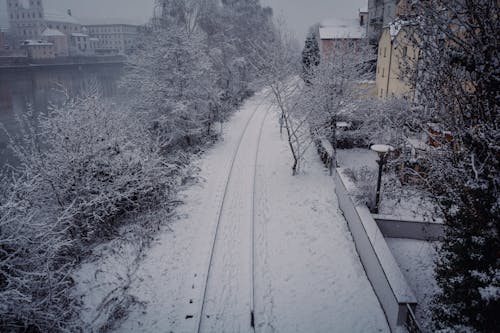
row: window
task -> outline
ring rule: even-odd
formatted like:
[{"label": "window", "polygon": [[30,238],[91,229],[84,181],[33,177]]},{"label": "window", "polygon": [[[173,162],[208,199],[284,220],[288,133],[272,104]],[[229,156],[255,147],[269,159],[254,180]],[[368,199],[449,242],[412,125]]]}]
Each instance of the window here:
[{"label": "window", "polygon": [[380,98],[384,97],[383,96],[383,90],[381,87],[380,92]]},{"label": "window", "polygon": [[403,49],[403,57],[406,57],[407,55],[407,53],[408,49],[406,45]]},{"label": "window", "polygon": [[385,68],[382,68],[382,78],[386,77],[385,76]]},{"label": "window", "polygon": [[387,49],[388,48],[384,47],[384,59],[386,57]]}]

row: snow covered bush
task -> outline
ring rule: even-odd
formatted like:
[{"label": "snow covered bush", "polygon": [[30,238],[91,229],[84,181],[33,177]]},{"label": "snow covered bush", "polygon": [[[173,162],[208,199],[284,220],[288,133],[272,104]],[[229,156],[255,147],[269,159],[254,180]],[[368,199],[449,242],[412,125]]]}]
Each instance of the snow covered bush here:
[{"label": "snow covered bush", "polygon": [[357,202],[362,205],[366,205],[371,211],[375,206],[375,197],[377,185],[377,171],[365,166],[364,167],[352,169],[347,169],[343,172],[356,184],[356,188],[354,192],[355,193],[351,193]]},{"label": "snow covered bush", "polygon": [[[21,162],[21,167],[14,175],[3,174],[0,203],[0,328],[4,331],[20,329],[36,332],[78,331],[77,302],[69,296],[73,283],[70,272],[94,242],[113,236],[128,216],[169,202],[174,186],[179,180],[182,162],[170,161],[161,156],[159,145],[151,139],[148,130],[127,111],[105,102],[93,91],[74,99],[69,99],[63,105],[53,107],[47,116],[42,116],[34,123],[26,117],[25,131],[18,142],[12,142],[12,147]],[[147,234],[149,225],[144,225],[142,231]]]},{"label": "snow covered bush", "polygon": [[68,213],[72,216],[68,231],[72,237],[86,242],[110,236],[118,225],[119,219],[126,214],[153,206],[167,197],[169,190],[176,181],[175,175],[179,168],[173,164],[168,164],[160,155],[158,143],[151,139],[148,130],[127,111],[102,101],[97,93],[89,92],[77,98],[68,100],[61,106],[53,107],[48,116],[40,118],[39,131],[24,136],[24,142],[14,148],[23,166],[25,177],[33,180],[33,187],[26,199],[34,203],[42,203],[46,209],[52,208],[60,212],[70,209]]},{"label": "snow covered bush", "polygon": [[23,177],[12,183],[3,177],[0,195],[0,332],[78,332],[79,324],[77,318],[76,301],[69,296],[73,281],[68,273],[74,262],[74,242],[67,237],[68,226],[72,217],[66,210],[56,217],[48,206],[46,210],[39,210],[43,203],[29,201],[30,192],[36,187],[35,180]]}]

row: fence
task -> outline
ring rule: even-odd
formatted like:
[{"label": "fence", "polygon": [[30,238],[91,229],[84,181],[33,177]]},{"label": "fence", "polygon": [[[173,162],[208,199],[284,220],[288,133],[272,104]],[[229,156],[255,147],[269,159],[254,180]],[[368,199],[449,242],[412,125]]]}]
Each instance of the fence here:
[{"label": "fence", "polygon": [[334,179],[340,208],[343,212],[347,221],[355,243],[356,248],[368,278],[387,318],[391,330],[395,332],[405,325],[408,319],[408,309],[417,304],[416,298],[403,275],[388,246],[382,233],[367,207],[356,206],[348,193],[348,189],[354,186],[342,173],[343,169],[337,168],[334,174]]}]

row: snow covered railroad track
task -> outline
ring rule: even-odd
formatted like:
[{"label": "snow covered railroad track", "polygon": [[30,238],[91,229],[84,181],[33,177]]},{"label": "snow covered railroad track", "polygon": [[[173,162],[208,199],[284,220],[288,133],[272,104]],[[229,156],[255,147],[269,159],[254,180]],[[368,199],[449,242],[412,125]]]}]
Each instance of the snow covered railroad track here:
[{"label": "snow covered railroad track", "polygon": [[[243,130],[231,162],[231,166],[227,177],[217,216],[204,284],[201,289],[203,293],[200,303],[201,307],[197,319],[197,332],[255,332],[254,305],[255,288],[254,283],[254,257],[255,253],[254,236],[255,176],[263,127],[270,107],[265,104],[259,104],[249,118]],[[249,151],[256,151],[252,155],[244,153]]]}]

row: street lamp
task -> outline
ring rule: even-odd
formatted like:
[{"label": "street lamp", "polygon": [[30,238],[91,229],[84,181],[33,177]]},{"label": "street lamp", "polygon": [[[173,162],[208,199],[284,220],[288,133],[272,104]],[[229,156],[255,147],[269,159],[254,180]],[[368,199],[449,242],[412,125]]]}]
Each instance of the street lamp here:
[{"label": "street lamp", "polygon": [[377,161],[379,168],[377,187],[375,205],[374,209],[374,213],[377,214],[379,213],[380,191],[381,187],[381,182],[383,167],[387,162],[387,154],[395,149],[392,146],[388,145],[384,145],[376,144],[378,145],[373,145],[371,146],[371,150],[377,152],[379,158]]}]

